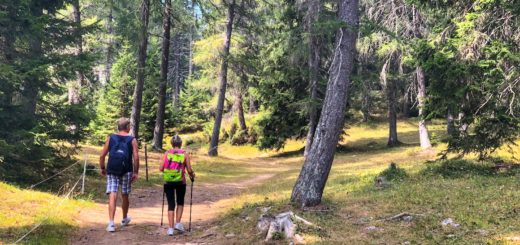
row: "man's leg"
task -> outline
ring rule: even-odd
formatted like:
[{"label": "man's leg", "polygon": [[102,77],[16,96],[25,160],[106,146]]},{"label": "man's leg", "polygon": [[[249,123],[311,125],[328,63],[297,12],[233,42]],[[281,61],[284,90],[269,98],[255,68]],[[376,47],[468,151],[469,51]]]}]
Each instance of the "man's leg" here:
[{"label": "man's leg", "polygon": [[116,209],[117,193],[118,192],[113,192],[109,193],[109,218],[110,222],[113,222],[114,220],[115,213]]},{"label": "man's leg", "polygon": [[124,221],[128,216],[129,204],[129,194],[131,191],[131,184],[132,172],[128,172],[130,173],[125,174],[121,179],[122,200],[122,207],[123,217]]},{"label": "man's leg", "polygon": [[113,223],[116,209],[116,205],[118,188],[119,185],[117,176],[111,175],[107,175],[107,185],[106,192],[108,196],[109,201],[108,210],[109,220],[112,224]]},{"label": "man's leg", "polygon": [[122,205],[123,219],[126,219],[127,217],[128,212],[129,208],[129,195],[127,194],[122,194]]}]

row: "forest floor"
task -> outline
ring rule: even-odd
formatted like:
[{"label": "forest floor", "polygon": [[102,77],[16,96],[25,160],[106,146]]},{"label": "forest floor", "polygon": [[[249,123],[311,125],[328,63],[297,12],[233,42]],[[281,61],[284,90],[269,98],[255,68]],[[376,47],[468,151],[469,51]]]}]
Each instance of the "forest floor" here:
[{"label": "forest floor", "polygon": [[[75,200],[67,202],[63,211],[48,221],[27,239],[25,243],[42,243],[105,244],[122,242],[136,244],[260,244],[266,236],[256,230],[257,220],[264,211],[274,215],[286,211],[292,211],[322,228],[312,229],[299,226],[297,230],[307,244],[520,244],[520,168],[497,169],[494,160],[478,162],[471,155],[465,160],[440,161],[437,154],[446,147],[442,140],[445,129],[441,122],[432,122],[429,126],[434,149],[422,151],[418,145],[417,121],[399,121],[399,138],[404,144],[393,148],[386,148],[387,129],[385,122],[354,125],[347,130],[336,155],[323,197],[323,204],[316,208],[301,210],[289,204],[290,193],[303,162],[301,141],[289,141],[282,152],[259,151],[252,146],[232,146],[224,143],[219,150],[220,157],[210,158],[205,155],[205,147],[193,151],[193,166],[198,174],[193,193],[192,232],[168,237],[165,226],[160,226],[162,198],[161,176],[158,170],[160,153],[149,153],[149,182],[145,181],[145,171],[141,166],[140,179],[132,188],[130,215],[133,219],[132,224],[113,233],[106,232],[107,210],[104,179],[97,173],[89,174],[86,183],[86,194]],[[37,213],[33,215],[30,210],[48,210],[58,199],[48,194],[36,194],[11,188],[1,188],[0,198],[9,199],[9,203],[0,202],[0,241],[12,241],[39,220]],[[401,180],[389,182],[384,188],[374,187],[374,179],[393,162],[407,173]],[[96,165],[100,147],[84,146],[83,151],[90,164]],[[189,213],[189,188],[188,188],[183,222],[187,228]],[[493,155],[503,157],[507,163],[515,163],[503,149]],[[407,213],[411,217],[387,219],[401,213]],[[121,220],[121,209],[117,208],[116,223]],[[2,215],[6,208],[12,214]],[[275,244],[288,244],[281,239]],[[17,208],[15,202],[25,203]],[[24,222],[13,222],[23,217]]]}]

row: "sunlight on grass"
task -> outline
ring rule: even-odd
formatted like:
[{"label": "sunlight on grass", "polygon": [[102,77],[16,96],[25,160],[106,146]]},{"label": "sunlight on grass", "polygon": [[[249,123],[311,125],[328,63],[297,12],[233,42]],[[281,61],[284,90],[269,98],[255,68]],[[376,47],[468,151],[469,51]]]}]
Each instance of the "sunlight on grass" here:
[{"label": "sunlight on grass", "polygon": [[30,230],[35,225],[43,221],[42,225],[25,239],[22,243],[35,244],[66,244],[66,239],[74,230],[76,225],[75,216],[79,207],[86,207],[90,205],[87,201],[69,199],[64,201],[61,197],[38,191],[22,190],[2,182],[0,182],[0,215],[0,241],[8,242],[13,242]]},{"label": "sunlight on grass", "polygon": [[[282,160],[292,163],[289,170],[278,174],[269,182],[250,189],[239,197],[226,201],[234,208],[222,217],[224,223],[231,223],[224,231],[233,231],[244,235],[239,238],[252,243],[262,239],[255,230],[256,219],[260,214],[259,207],[273,207],[268,213],[275,214],[289,210],[297,211],[301,215],[324,228],[324,233],[302,231],[307,242],[321,244],[341,243],[358,244],[399,244],[407,241],[413,244],[439,244],[512,243],[520,240],[517,235],[520,225],[517,216],[520,194],[517,190],[520,180],[518,171],[502,174],[495,174],[487,170],[483,172],[478,169],[491,169],[493,164],[485,164],[480,167],[471,167],[482,163],[470,162],[466,165],[455,164],[455,168],[461,168],[459,177],[445,176],[443,171],[454,174],[458,173],[456,169],[442,170],[444,165],[438,162],[425,164],[426,161],[436,159],[437,153],[445,148],[445,144],[439,142],[434,150],[423,152],[414,142],[418,143],[416,122],[399,122],[400,139],[409,144],[394,148],[385,148],[387,130],[384,124],[354,126],[347,130],[349,134],[342,143],[353,148],[337,154],[323,196],[324,204],[328,206],[332,212],[302,212],[288,205],[292,187],[299,172],[299,167],[304,158],[298,157],[287,157]],[[374,187],[374,178],[394,161],[411,176],[400,182],[391,183],[388,188],[381,190]],[[384,221],[384,219],[403,212],[419,215],[412,222],[396,221]],[[439,223],[446,218],[451,218],[460,224],[460,228],[444,227]],[[441,137],[444,125],[434,125],[429,127]],[[379,146],[372,149],[357,149],[371,142]],[[367,231],[370,225],[381,229],[375,232]],[[496,155],[504,155],[501,149]],[[243,217],[253,217],[246,221]],[[440,169],[434,172],[427,169]]]}]

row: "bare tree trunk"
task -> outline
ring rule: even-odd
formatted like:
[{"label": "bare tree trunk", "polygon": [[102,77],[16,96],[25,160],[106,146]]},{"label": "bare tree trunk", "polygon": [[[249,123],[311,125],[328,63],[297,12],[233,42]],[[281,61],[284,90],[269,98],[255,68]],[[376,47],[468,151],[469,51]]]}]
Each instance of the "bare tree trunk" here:
[{"label": "bare tree trunk", "polygon": [[181,45],[181,40],[177,34],[175,37],[171,38],[170,49],[170,56],[172,69],[170,73],[170,77],[172,89],[172,104],[173,108],[180,108],[180,74],[181,70],[180,61],[181,51],[180,53]]},{"label": "bare tree trunk", "polygon": [[244,114],[243,103],[243,97],[242,92],[239,88],[236,92],[236,99],[235,104],[237,111],[237,116],[239,121],[240,129],[244,131],[247,131],[247,128]]},{"label": "bare tree trunk", "polygon": [[161,80],[159,84],[158,99],[158,107],[156,113],[156,121],[154,130],[153,143],[153,148],[157,150],[162,150],[162,146],[164,130],[164,121],[166,97],[166,88],[168,68],[169,56],[170,32],[171,0],[165,0],[164,2],[165,6],[163,16],[163,32],[162,47],[161,68],[160,72]]},{"label": "bare tree trunk", "polygon": [[228,60],[230,50],[230,46],[233,24],[234,17],[235,13],[235,0],[231,0],[233,1],[228,5],[228,12],[226,28],[226,33],[223,51],[222,52],[222,61],[221,68],[219,76],[220,84],[218,100],[216,115],[211,139],[210,143],[210,147],[208,153],[209,156],[218,156],[218,146],[219,136],[222,118],[227,82]]},{"label": "bare tree trunk", "polygon": [[411,110],[411,102],[410,104],[411,99],[409,93],[407,93],[406,90],[403,97],[403,101],[401,105],[402,106],[401,108],[402,116],[406,118],[410,118]]},{"label": "bare tree trunk", "polygon": [[397,108],[396,93],[396,81],[392,78],[388,80],[387,87],[388,112],[389,132],[389,137],[387,145],[391,147],[399,145],[400,143],[398,139],[397,130],[397,113],[396,106]]},{"label": "bare tree trunk", "polygon": [[109,83],[111,79],[111,72],[112,66],[114,59],[114,41],[113,34],[114,36],[113,23],[113,1],[111,0],[109,2],[109,14],[107,18],[107,22],[106,24],[108,36],[108,39],[107,50],[105,68],[104,72],[105,80],[106,83]]},{"label": "bare tree trunk", "polygon": [[[77,80],[70,82],[68,88],[68,100],[69,104],[79,104],[81,99],[80,96],[80,92],[81,88],[84,83],[84,75],[81,71],[77,71],[76,74]],[[74,19],[76,26],[76,32],[78,32],[78,38],[77,36],[75,55],[79,57],[83,52],[82,40],[82,36],[79,32],[81,31],[81,12],[79,2],[79,0],[73,0],[72,3]]]},{"label": "bare tree trunk", "polygon": [[[188,77],[191,77],[193,72],[193,39],[195,28],[195,23],[191,23],[190,27],[189,40],[189,60],[188,73]],[[196,0],[191,0],[191,9],[194,22],[196,22],[196,17],[194,7],[194,1]]]},{"label": "bare tree trunk", "polygon": [[319,81],[320,55],[319,39],[318,36],[314,31],[313,25],[317,22],[321,9],[321,2],[318,0],[310,0],[308,6],[305,26],[306,30],[310,37],[309,44],[309,54],[308,58],[310,90],[309,117],[309,128],[306,140],[304,155],[305,157],[308,153],[312,144],[318,120],[318,110],[317,106],[318,100],[317,86]]},{"label": "bare tree trunk", "polygon": [[140,13],[140,17],[141,21],[140,26],[140,41],[138,53],[137,75],[137,79],[134,91],[133,97],[133,101],[131,117],[131,133],[134,137],[138,139],[139,134],[139,125],[141,112],[142,102],[142,96],[144,84],[145,76],[145,71],[147,51],[148,37],[148,33],[147,31],[149,19],[149,10],[150,4],[149,0],[143,0],[141,4]]},{"label": "bare tree trunk", "polygon": [[447,131],[448,135],[453,135],[454,132],[455,134],[455,130],[454,117],[452,112],[451,109],[448,109],[446,117],[447,123]]},{"label": "bare tree trunk", "polygon": [[425,118],[426,116],[424,110],[425,105],[426,89],[426,85],[424,72],[421,66],[416,66],[417,83],[418,91],[417,100],[418,98],[419,115],[420,119],[419,124],[419,130],[420,144],[422,149],[426,149],[431,148],[431,145],[428,132],[427,125]]},{"label": "bare tree trunk", "polygon": [[[370,82],[364,82],[362,86],[362,107],[361,109],[363,116],[362,122],[367,122],[371,119],[370,118],[371,96],[370,95],[371,89]],[[363,73],[363,70],[361,64],[360,65],[358,69],[358,76],[361,77]]]},{"label": "bare tree trunk", "polygon": [[249,106],[248,108],[249,114],[254,114],[252,113],[256,112],[256,108],[255,101],[254,97],[250,94],[249,95]]},{"label": "bare tree trunk", "polygon": [[459,126],[459,131],[460,135],[465,135],[469,126],[468,125],[466,121],[465,123],[465,116],[466,116],[464,112],[459,112],[458,116]]},{"label": "bare tree trunk", "polygon": [[[387,79],[387,74],[389,67],[391,64],[391,57],[386,60],[383,66],[380,75],[381,82],[384,84],[386,95],[387,101],[387,105],[389,128],[389,137],[387,145],[391,147],[399,144],[397,136],[397,112],[396,108],[397,104],[396,97],[397,89],[396,82],[394,78]],[[400,70],[401,73],[401,67]]]},{"label": "bare tree trunk", "polygon": [[355,47],[357,35],[358,19],[358,0],[340,0],[338,7],[338,16],[339,20],[347,24],[339,29],[336,34],[334,57],[330,69],[328,84],[320,119],[319,120],[314,139],[309,152],[305,159],[301,172],[292,191],[291,201],[296,203],[301,207],[318,205],[320,203],[323,192],[331,167],[339,137],[343,127],[344,115],[348,93],[348,89],[356,50]]}]

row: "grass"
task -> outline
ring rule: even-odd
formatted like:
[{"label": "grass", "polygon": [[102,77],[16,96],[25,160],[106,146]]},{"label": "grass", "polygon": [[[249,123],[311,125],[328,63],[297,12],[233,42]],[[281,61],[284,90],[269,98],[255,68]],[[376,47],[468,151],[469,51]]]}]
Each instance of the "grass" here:
[{"label": "grass", "polygon": [[70,199],[65,200],[58,196],[43,192],[27,190],[23,190],[8,184],[0,182],[0,221],[0,242],[11,243],[21,237],[37,224],[43,222],[41,226],[23,240],[21,244],[67,244],[67,238],[76,230],[74,217],[78,208],[85,207],[90,204],[86,201]]},{"label": "grass", "polygon": [[[399,126],[399,138],[406,144],[395,148],[386,148],[386,128],[384,124],[358,125],[346,130],[349,134],[342,143],[347,150],[337,154],[324,192],[323,200],[326,210],[302,211],[288,204],[291,191],[303,161],[302,157],[296,156],[281,158],[289,169],[280,173],[272,181],[251,189],[229,203],[234,208],[221,217],[222,232],[239,234],[231,243],[257,243],[263,239],[263,235],[259,235],[256,229],[256,220],[261,215],[260,207],[271,207],[269,213],[276,214],[288,210],[292,210],[323,228],[322,230],[304,229],[299,230],[309,244],[400,244],[404,243],[417,244],[508,244],[520,239],[520,222],[518,218],[520,211],[520,193],[518,189],[520,182],[520,172],[515,169],[498,173],[491,168],[495,165],[490,162],[478,162],[470,157],[466,160],[434,161],[437,152],[443,149],[442,137],[444,125],[433,123],[430,128],[438,135],[433,140],[436,146],[433,151],[423,152],[419,149],[416,121],[400,121]],[[374,186],[374,178],[387,169],[391,162],[395,162],[400,169],[406,171],[406,178],[400,178],[382,190]],[[401,221],[385,221],[386,218],[403,212],[416,214],[411,222]],[[443,226],[440,222],[451,217],[460,227]],[[494,155],[506,158],[503,151],[499,151]],[[366,229],[371,226],[380,228],[374,232]]]},{"label": "grass", "polygon": [[[324,193],[322,206],[317,209],[302,211],[290,205],[289,198],[304,159],[301,155],[303,140],[289,140],[282,151],[261,151],[252,146],[232,146],[226,143],[219,146],[219,157],[213,158],[206,157],[207,146],[194,144],[189,150],[193,153],[193,166],[197,173],[199,183],[221,183],[237,181],[268,172],[276,176],[262,184],[248,189],[239,196],[218,201],[230,209],[216,221],[221,233],[234,233],[237,237],[226,239],[226,243],[247,244],[259,243],[264,238],[256,231],[256,223],[263,207],[271,207],[269,212],[273,214],[291,210],[323,228],[317,229],[298,227],[298,233],[303,235],[308,244],[401,244],[407,242],[415,244],[508,244],[520,239],[520,222],[518,218],[520,211],[520,170],[515,168],[501,172],[493,171],[493,162],[477,162],[472,155],[464,160],[436,161],[437,153],[445,148],[444,137],[445,126],[439,121],[434,121],[429,124],[434,149],[424,152],[419,147],[417,122],[412,120],[398,122],[399,140],[404,143],[398,147],[386,148],[387,125],[383,122],[354,125],[345,130],[346,134],[340,143]],[[63,243],[77,225],[72,218],[76,209],[90,202],[85,201],[69,200],[64,203],[58,215],[51,209],[60,199],[56,196],[46,193],[23,190],[0,182],[0,199],[5,201],[0,202],[0,241],[12,242],[50,213],[49,220],[24,242],[48,244]],[[140,181],[136,183],[135,188],[158,186],[162,183],[161,174],[158,170],[161,153],[149,152],[148,156],[150,182],[145,181],[144,161],[141,160]],[[94,170],[88,172],[85,199],[105,202],[105,180]],[[83,146],[84,156],[91,167],[97,167],[100,147]],[[374,187],[374,178],[384,172],[401,176],[382,189]],[[385,221],[384,219],[403,212],[417,214],[411,221]],[[504,148],[497,151],[493,156],[515,161]],[[441,226],[441,221],[451,217],[460,227]],[[398,164],[398,172],[387,170],[391,162]],[[202,137],[199,132],[180,137],[191,138]],[[374,232],[366,229],[371,226],[379,228]],[[283,239],[276,243],[286,244]],[[145,154],[141,151],[141,159]],[[518,146],[514,151],[519,152]]]}]

